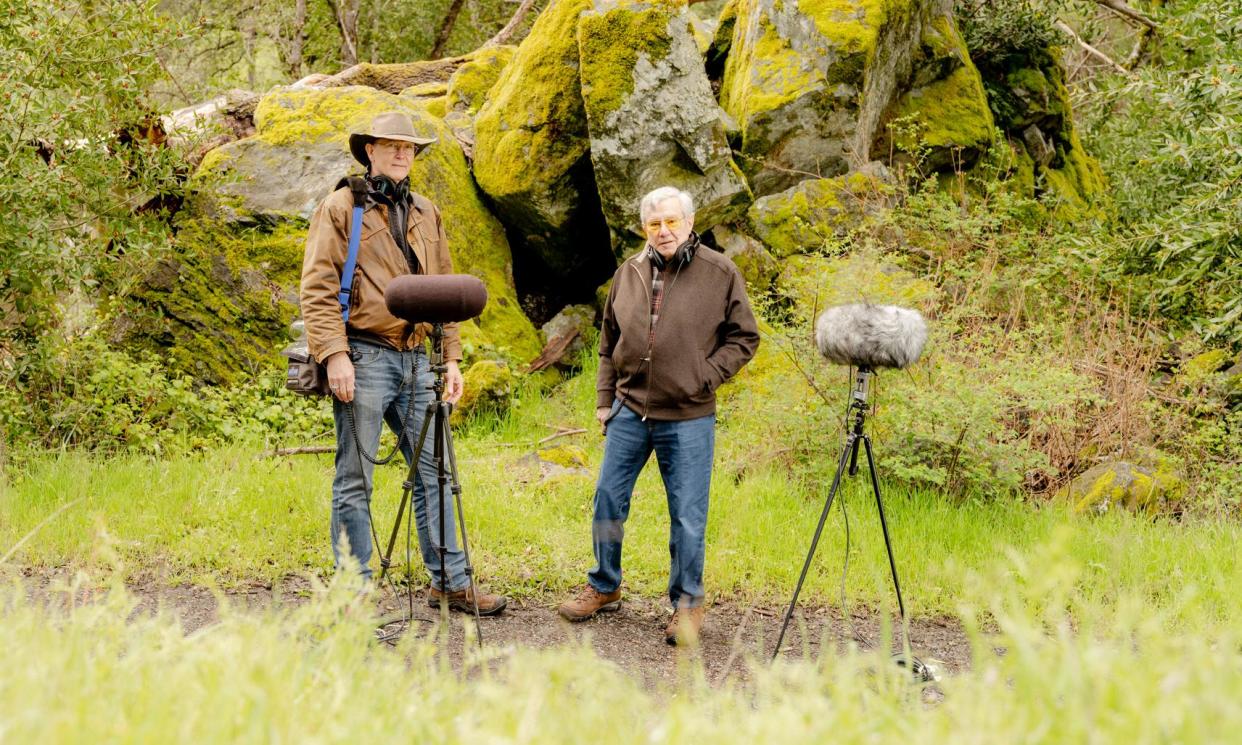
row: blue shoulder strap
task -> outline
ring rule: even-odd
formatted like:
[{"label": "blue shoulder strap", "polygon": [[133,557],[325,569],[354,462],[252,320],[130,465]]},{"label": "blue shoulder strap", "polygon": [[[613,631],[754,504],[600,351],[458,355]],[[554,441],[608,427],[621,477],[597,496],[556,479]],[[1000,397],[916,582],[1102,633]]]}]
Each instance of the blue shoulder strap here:
[{"label": "blue shoulder strap", "polygon": [[347,259],[344,266],[340,283],[341,287],[338,299],[341,306],[342,317],[344,322],[348,322],[350,310],[350,299],[360,243],[362,220],[365,203],[365,185],[362,179],[350,178],[349,184],[354,197],[354,206],[351,220]]}]

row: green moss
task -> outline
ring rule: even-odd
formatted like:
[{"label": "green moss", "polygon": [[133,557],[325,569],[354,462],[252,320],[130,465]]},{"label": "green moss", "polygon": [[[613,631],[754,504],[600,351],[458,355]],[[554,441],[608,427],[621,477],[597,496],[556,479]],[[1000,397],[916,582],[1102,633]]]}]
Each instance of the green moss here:
[{"label": "green moss", "polygon": [[757,200],[748,211],[748,219],[753,232],[777,258],[822,250],[831,246],[850,228],[862,221],[869,205],[882,203],[890,187],[863,173],[855,172],[848,175],[826,179],[808,179],[783,192]]},{"label": "green moss", "polygon": [[[368,87],[350,86],[317,90],[279,88],[264,96],[256,108],[255,119],[258,140],[271,145],[299,145],[336,140],[344,142],[351,131],[364,131],[374,117],[387,111],[404,110],[408,113],[416,108],[416,103]],[[434,125],[430,122],[415,118],[415,130],[421,135],[434,134]]]},{"label": "green moss", "polygon": [[1179,371],[1179,375],[1185,378],[1189,384],[1200,383],[1215,373],[1228,367],[1232,360],[1230,353],[1225,349],[1214,349],[1198,355],[1186,361]]},{"label": "green moss", "polygon": [[508,365],[494,360],[481,360],[469,366],[464,373],[463,394],[454,411],[454,418],[459,420],[464,417],[485,411],[506,410],[512,397],[514,377]]},{"label": "green moss", "polygon": [[477,113],[489,91],[494,86],[504,69],[513,59],[517,50],[516,46],[505,45],[503,46],[487,47],[477,52],[451,76],[447,88],[446,110],[462,112],[472,116]]},{"label": "green moss", "polygon": [[476,123],[476,142],[474,172],[481,188],[498,202],[511,200],[516,204],[541,197],[555,186],[589,150],[585,111],[579,89],[579,60],[576,30],[579,14],[591,6],[591,0],[563,0],[552,3],[540,14],[512,62],[504,69],[479,113]]},{"label": "green moss", "polygon": [[401,91],[400,95],[404,97],[415,98],[432,98],[446,95],[448,90],[448,83],[439,81],[433,81],[410,86]]},{"label": "green moss", "polygon": [[1060,161],[1060,167],[1040,169],[1039,174],[1043,181],[1044,190],[1054,196],[1052,208],[1053,215],[1063,220],[1097,217],[1104,215],[1103,202],[1108,186],[1102,170],[1097,161],[1086,153],[1071,125],[1068,143],[1057,143],[1057,156],[1054,162]]},{"label": "green moss", "polygon": [[230,384],[244,381],[265,369],[276,369],[282,364],[277,352],[287,338],[289,324],[296,310],[282,282],[300,270],[300,229],[292,226],[269,233],[261,230],[239,230],[200,220],[183,221],[170,253],[150,268],[136,290],[125,300],[124,320],[117,330],[127,345],[152,352],[168,359],[174,369],[209,383]]},{"label": "green moss", "polygon": [[621,0],[605,9],[582,14],[578,27],[578,40],[581,65],[582,95],[592,112],[604,116],[620,108],[633,92],[635,68],[641,56],[654,64],[666,58],[671,50],[672,38],[668,30],[670,22],[684,7],[679,3],[652,3],[641,0]]},{"label": "green moss", "polygon": [[847,54],[863,53],[869,61],[876,50],[880,30],[893,14],[906,10],[909,3],[903,0],[795,0],[799,11],[810,17],[821,35],[832,43],[838,51]]},{"label": "green moss", "polygon": [[546,462],[554,464],[563,468],[586,468],[588,461],[586,450],[578,446],[566,444],[538,449],[537,454],[540,460]]},{"label": "green moss", "polygon": [[795,316],[809,320],[815,311],[833,305],[862,302],[919,307],[934,299],[938,293],[935,285],[906,271],[868,256],[857,254],[847,257],[837,258],[797,255],[785,259],[777,283],[779,291],[794,302]]},{"label": "green moss", "polygon": [[896,117],[912,117],[918,125],[919,138],[923,146],[934,148],[949,148],[960,147],[981,149],[991,142],[995,126],[977,69],[968,64],[960,67],[948,76],[923,88],[912,91],[902,97],[896,108]]}]

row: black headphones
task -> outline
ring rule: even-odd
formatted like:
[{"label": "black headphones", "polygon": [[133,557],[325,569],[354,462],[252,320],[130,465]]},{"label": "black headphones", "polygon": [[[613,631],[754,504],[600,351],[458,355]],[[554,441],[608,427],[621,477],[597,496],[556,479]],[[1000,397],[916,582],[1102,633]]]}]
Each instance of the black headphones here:
[{"label": "black headphones", "polygon": [[368,184],[373,192],[394,203],[402,202],[408,199],[410,193],[408,176],[397,182],[388,176],[382,175],[368,176]]},{"label": "black headphones", "polygon": [[[698,246],[697,234],[691,233],[690,237],[678,247],[671,260],[672,268],[679,269],[683,268],[691,262]],[[668,263],[654,246],[649,246],[649,252],[653,266],[658,270],[663,271]]]}]

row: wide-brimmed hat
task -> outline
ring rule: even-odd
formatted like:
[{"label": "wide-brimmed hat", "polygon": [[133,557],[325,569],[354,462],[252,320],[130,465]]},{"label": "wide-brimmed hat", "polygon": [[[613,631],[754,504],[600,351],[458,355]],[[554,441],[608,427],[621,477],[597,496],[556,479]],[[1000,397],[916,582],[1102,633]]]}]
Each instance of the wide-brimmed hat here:
[{"label": "wide-brimmed hat", "polygon": [[420,149],[436,141],[435,137],[420,137],[415,134],[412,121],[408,115],[402,112],[390,112],[375,117],[372,121],[369,131],[351,133],[349,139],[350,152],[365,167],[370,167],[370,161],[364,146],[379,139],[393,140],[412,143]]}]

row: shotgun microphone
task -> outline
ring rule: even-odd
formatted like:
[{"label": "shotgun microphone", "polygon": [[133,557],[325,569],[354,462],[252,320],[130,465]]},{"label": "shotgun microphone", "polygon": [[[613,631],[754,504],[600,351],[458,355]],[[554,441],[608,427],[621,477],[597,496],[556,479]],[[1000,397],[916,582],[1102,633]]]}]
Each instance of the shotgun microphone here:
[{"label": "shotgun microphone", "polygon": [[411,323],[424,323],[439,324],[465,321],[480,315],[488,301],[487,291],[482,281],[472,275],[460,274],[440,275],[402,275],[391,280],[385,290],[385,302],[388,310],[393,316]]},{"label": "shotgun microphone", "polygon": [[818,319],[816,325],[816,344],[822,356],[832,363],[874,370],[882,368],[905,368],[915,363],[920,357],[927,339],[928,329],[923,317],[917,311],[889,305],[851,304],[828,308]]}]

